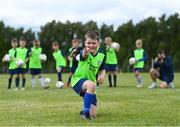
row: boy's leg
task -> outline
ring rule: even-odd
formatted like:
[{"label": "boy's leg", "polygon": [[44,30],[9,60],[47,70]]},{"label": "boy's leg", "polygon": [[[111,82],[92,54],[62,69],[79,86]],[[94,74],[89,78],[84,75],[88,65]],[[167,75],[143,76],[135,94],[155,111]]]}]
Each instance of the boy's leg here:
[{"label": "boy's leg", "polygon": [[44,79],[41,74],[38,75],[39,81],[42,87],[45,87]]},{"label": "boy's leg", "polygon": [[19,83],[20,79],[19,77],[19,73],[17,72],[15,81],[16,87],[16,91],[19,87]]},{"label": "boy's leg", "polygon": [[74,73],[70,72],[67,84],[66,83],[66,87],[69,87],[70,86],[71,78],[73,74]]},{"label": "boy's leg", "polygon": [[12,82],[13,74],[10,74],[10,76],[8,80],[8,89],[12,88],[11,87]]},{"label": "boy's leg", "polygon": [[135,70],[135,76],[138,84],[137,87],[141,87],[142,85],[142,78],[139,71],[137,70]]},{"label": "boy's leg", "polygon": [[22,90],[25,88],[26,80],[25,74],[22,74]]},{"label": "boy's leg", "polygon": [[63,68],[61,65],[57,71],[58,75],[58,81],[62,81],[62,74],[61,71],[62,73],[62,68]]},{"label": "boy's leg", "polygon": [[83,83],[82,90],[86,90],[84,97],[84,102],[83,113],[91,115],[90,114],[90,109],[93,99],[93,98],[95,91],[96,85],[91,81],[87,80]]},{"label": "boy's leg", "polygon": [[117,81],[117,75],[115,70],[113,73],[114,83],[114,87],[116,87]]},{"label": "boy's leg", "polygon": [[90,111],[90,116],[94,118],[97,116],[97,101],[96,94],[94,94],[91,106]]},{"label": "boy's leg", "polygon": [[35,88],[36,85],[35,76],[36,75],[32,75],[31,78],[31,82],[32,88]]},{"label": "boy's leg", "polygon": [[112,75],[110,71],[108,71],[108,75],[109,87],[112,87]]}]

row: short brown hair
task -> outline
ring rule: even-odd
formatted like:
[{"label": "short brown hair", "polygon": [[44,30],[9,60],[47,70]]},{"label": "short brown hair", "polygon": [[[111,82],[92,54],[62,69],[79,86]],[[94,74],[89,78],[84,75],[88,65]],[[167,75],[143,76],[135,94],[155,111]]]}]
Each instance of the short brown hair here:
[{"label": "short brown hair", "polygon": [[56,41],[52,43],[52,45],[57,46],[59,46],[59,43]]},{"label": "short brown hair", "polygon": [[18,43],[18,40],[17,39],[13,39],[12,38],[11,43]]},{"label": "short brown hair", "polygon": [[72,40],[72,44],[74,42],[78,42],[79,43],[80,42],[79,39],[76,38]]},{"label": "short brown hair", "polygon": [[90,31],[86,32],[85,36],[85,40],[88,38],[95,40],[98,40],[99,42],[100,36],[100,35],[98,31],[94,30],[88,30]]}]

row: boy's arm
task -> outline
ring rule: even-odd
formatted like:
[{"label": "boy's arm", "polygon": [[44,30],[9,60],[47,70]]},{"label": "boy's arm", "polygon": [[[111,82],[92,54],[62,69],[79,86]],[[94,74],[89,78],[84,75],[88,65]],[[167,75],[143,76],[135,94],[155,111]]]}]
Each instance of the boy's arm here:
[{"label": "boy's arm", "polygon": [[97,81],[99,84],[103,84],[105,78],[106,70],[105,72],[105,67],[106,55],[105,56],[99,70],[99,73]]},{"label": "boy's arm", "polygon": [[146,52],[144,50],[143,54],[143,58],[136,61],[138,61],[138,62],[142,61],[146,61],[148,58],[148,56]]}]

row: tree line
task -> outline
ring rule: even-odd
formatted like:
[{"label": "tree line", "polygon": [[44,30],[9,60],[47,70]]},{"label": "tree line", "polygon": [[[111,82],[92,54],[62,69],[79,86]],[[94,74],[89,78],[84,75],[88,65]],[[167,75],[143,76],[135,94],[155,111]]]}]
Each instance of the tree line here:
[{"label": "tree line", "polygon": [[[65,52],[68,53],[68,50],[71,46],[71,40],[74,38],[78,38],[83,44],[84,35],[87,31],[91,29],[95,29],[99,31],[101,35],[101,41],[103,42],[106,36],[111,36],[115,42],[117,42],[121,45],[120,51],[117,55],[119,63],[119,67],[121,71],[126,72],[130,71],[131,67],[129,65],[128,61],[135,48],[135,40],[141,38],[143,41],[143,47],[146,51],[149,57],[148,61],[146,63],[145,70],[148,71],[151,66],[151,59],[155,57],[158,50],[162,48],[166,50],[168,54],[172,57],[175,71],[180,71],[180,55],[180,18],[178,12],[169,16],[163,15],[157,19],[154,17],[150,17],[146,18],[135,24],[132,20],[131,20],[121,25],[119,25],[115,30],[113,25],[102,24],[99,28],[95,21],[90,21],[86,23],[78,22],[72,22],[68,21],[64,23],[54,20],[45,24],[45,25],[40,27],[40,32],[36,33],[31,29],[26,30],[23,28],[14,28],[10,26],[6,26],[4,22],[0,20],[0,59],[4,56],[11,47],[10,43],[13,38],[17,38],[18,39],[22,37],[27,40],[27,47],[32,46],[32,41],[37,38],[41,41],[41,45],[48,57],[48,61],[44,65],[44,72],[54,72],[54,62],[52,57],[52,53],[51,46],[53,41],[57,41]],[[1,72],[4,65],[0,62]]]}]

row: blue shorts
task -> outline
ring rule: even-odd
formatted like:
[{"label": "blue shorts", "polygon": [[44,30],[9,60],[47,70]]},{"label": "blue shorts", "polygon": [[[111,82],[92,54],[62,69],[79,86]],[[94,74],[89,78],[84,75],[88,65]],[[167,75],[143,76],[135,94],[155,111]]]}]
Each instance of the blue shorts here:
[{"label": "blue shorts", "polygon": [[166,82],[168,84],[172,82],[174,78],[174,76],[168,76],[160,74],[159,79],[162,81]]},{"label": "blue shorts", "polygon": [[143,70],[143,68],[134,68],[134,72],[142,72]]},{"label": "blue shorts", "polygon": [[8,71],[10,75],[15,75],[16,73],[16,69],[9,69]]},{"label": "blue shorts", "polygon": [[117,64],[105,64],[105,70],[108,71],[116,71],[117,69]]},{"label": "blue shorts", "polygon": [[[73,89],[76,93],[82,97],[84,97],[84,96],[86,92],[87,91],[82,90],[83,83],[88,79],[83,78],[85,79],[80,79],[75,85],[73,88]],[[95,106],[97,106],[97,100],[96,95],[95,93],[92,100],[92,104]]]},{"label": "blue shorts", "polygon": [[30,69],[31,76],[32,75],[36,75],[41,74],[41,69]]},{"label": "blue shorts", "polygon": [[26,74],[27,70],[28,69],[22,68],[16,68],[16,74]]}]

